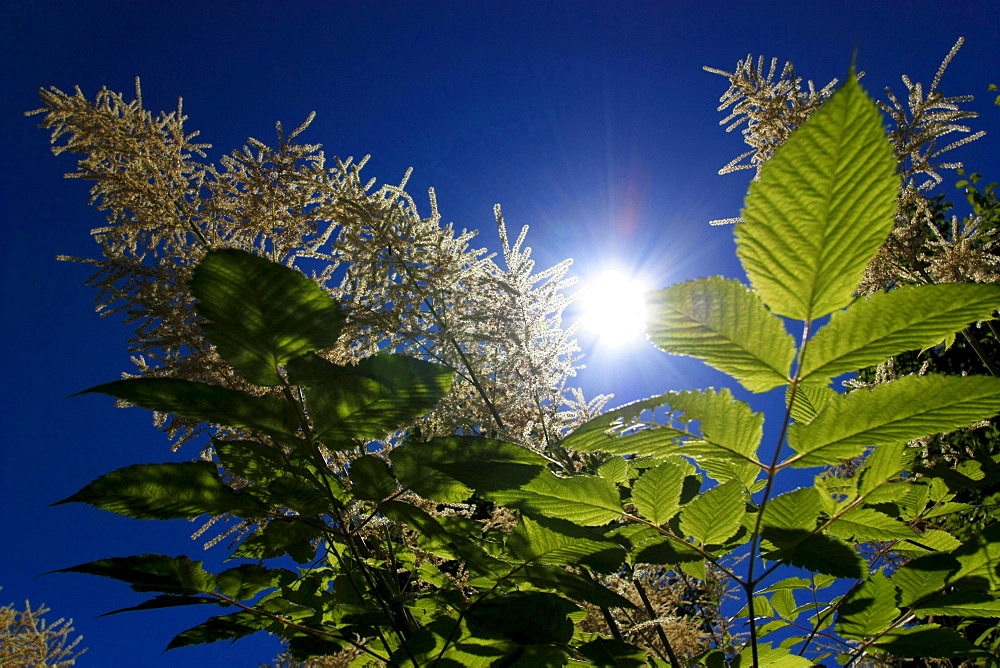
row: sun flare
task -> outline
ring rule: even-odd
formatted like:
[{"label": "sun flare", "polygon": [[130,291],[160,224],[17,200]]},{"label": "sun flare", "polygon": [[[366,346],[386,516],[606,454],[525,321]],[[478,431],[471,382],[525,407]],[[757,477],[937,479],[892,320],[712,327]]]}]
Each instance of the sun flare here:
[{"label": "sun flare", "polygon": [[645,306],[643,296],[647,289],[640,281],[620,270],[607,270],[593,281],[584,285],[580,295],[581,317],[581,329],[600,339],[602,343],[614,346],[621,346],[641,340],[645,327]]}]

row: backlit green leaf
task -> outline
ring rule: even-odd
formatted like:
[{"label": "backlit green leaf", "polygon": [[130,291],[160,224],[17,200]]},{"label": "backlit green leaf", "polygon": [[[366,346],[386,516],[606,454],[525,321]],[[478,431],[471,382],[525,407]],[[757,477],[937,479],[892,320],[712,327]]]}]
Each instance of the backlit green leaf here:
[{"label": "backlit green leaf", "polygon": [[915,613],[922,618],[931,615],[941,615],[967,617],[1000,617],[1000,598],[995,594],[984,591],[958,591],[933,595],[920,602],[916,607]]},{"label": "backlit green leaf", "polygon": [[739,465],[750,463],[760,467],[756,455],[763,433],[763,414],[753,412],[747,403],[735,400],[729,388],[718,390],[711,389],[695,391],[672,392],[664,396],[673,411],[684,411],[677,419],[684,423],[698,421],[702,438],[693,438],[684,443],[680,451],[683,455],[711,458],[721,458]]},{"label": "backlit green leaf", "polygon": [[858,492],[863,495],[867,495],[880,486],[895,478],[903,468],[903,457],[906,446],[902,441],[890,444],[886,444],[872,450],[865,460],[858,472],[857,477],[859,479]]},{"label": "backlit green leaf", "polygon": [[557,476],[547,469],[541,469],[533,478],[514,489],[480,492],[484,497],[501,504],[519,509],[523,512],[571,521],[584,526],[597,526],[606,524],[619,518],[623,511],[616,486],[608,480],[592,476],[577,476],[565,478]]},{"label": "backlit green leaf", "polygon": [[905,524],[876,510],[868,508],[854,508],[842,514],[832,522],[828,528],[829,532],[834,535],[856,543],[875,541],[901,540],[912,539],[919,540],[919,534]]},{"label": "backlit green leaf", "polygon": [[[672,438],[691,436],[682,431],[665,428],[649,442],[642,440],[643,432],[635,433],[630,436],[621,434],[630,432],[632,427],[646,411],[652,411],[666,404],[670,393],[633,402],[604,413],[579,426],[560,442],[565,449],[587,452],[607,452],[617,454],[652,454],[659,444],[669,448]],[[634,446],[625,444],[637,441],[641,443]]]},{"label": "backlit green leaf", "polygon": [[679,511],[681,494],[687,472],[685,468],[668,461],[655,468],[649,470],[636,481],[633,488],[632,500],[642,516],[657,525],[661,525],[670,520]]},{"label": "backlit green leaf", "polygon": [[619,545],[606,539],[602,539],[571,523],[557,520],[534,519],[522,516],[519,524],[507,541],[507,547],[513,557],[521,562],[555,566],[585,564],[603,573],[609,573],[621,566],[625,558],[625,550]]},{"label": "backlit green leaf", "polygon": [[250,381],[259,385],[276,385],[283,382],[277,368],[294,357],[333,346],[336,342],[345,319],[338,305],[313,281],[297,271],[241,250],[223,249],[210,251],[195,270],[191,282],[191,291],[198,300],[197,311],[210,322],[202,325],[206,336],[216,347],[220,355]]},{"label": "backlit green leaf", "polygon": [[918,557],[910,561],[898,569],[892,576],[892,580],[900,591],[900,603],[905,606],[910,606],[941,590],[947,583],[949,574],[956,570],[959,564],[956,558],[948,554],[936,553]]},{"label": "backlit green leaf", "polygon": [[118,514],[140,519],[164,519],[193,518],[205,515],[220,515],[228,512],[240,517],[258,517],[266,511],[265,507],[252,496],[236,491],[224,483],[219,477],[214,464],[202,461],[193,462],[135,465],[116,470],[98,478],[73,495],[52,505],[73,502],[85,503]]},{"label": "backlit green leaf", "polygon": [[751,392],[763,392],[788,382],[791,364],[795,353],[794,340],[786,331],[781,320],[768,311],[758,295],[738,281],[716,276],[677,284],[647,295],[647,333],[654,345],[669,353],[695,357],[732,376]]},{"label": "backlit green leaf", "polygon": [[390,454],[394,472],[402,485],[425,497],[444,502],[463,502],[472,495],[473,488],[494,489],[518,486],[532,479],[549,460],[524,447],[491,439],[463,436],[438,437],[423,443],[411,441],[394,449]]},{"label": "backlit green leaf", "polygon": [[876,293],[869,298],[857,300],[846,309],[833,314],[828,325],[819,330],[809,342],[800,376],[803,381],[811,379],[822,380],[861,368],[883,363],[889,356],[935,344],[948,334],[960,330],[971,322],[987,319],[1000,303],[1000,286],[959,284],[943,284],[899,288],[886,293]]},{"label": "backlit green leaf", "polygon": [[945,531],[936,529],[927,529],[923,533],[896,544],[893,550],[904,556],[912,558],[921,556],[933,552],[948,552],[960,546],[961,542],[949,533]]},{"label": "backlit green leaf", "polygon": [[283,400],[268,396],[260,397],[214,385],[191,381],[169,378],[144,377],[115,381],[90,388],[82,393],[103,393],[147,409],[180,415],[207,423],[262,431],[279,439],[295,438],[298,419],[292,407]]},{"label": "backlit green leaf", "polygon": [[862,639],[882,633],[895,621],[899,614],[897,605],[898,593],[894,584],[881,572],[876,572],[848,595],[838,609],[837,624],[837,631],[848,638]]},{"label": "backlit green leaf", "polygon": [[899,177],[895,175],[897,163],[883,127],[879,111],[856,80],[853,70],[844,85],[812,117],[796,130],[763,166],[758,180],[751,183],[743,213],[744,222],[736,226],[737,253],[753,287],[776,315],[802,320],[814,320],[849,305],[870,259],[884,242],[893,226]]},{"label": "backlit green leaf", "polygon": [[398,487],[396,480],[392,475],[387,464],[383,459],[370,455],[365,455],[351,462],[350,468],[351,493],[357,498],[375,501],[381,501],[395,493]]},{"label": "backlit green leaf", "polygon": [[819,493],[815,487],[806,487],[785,493],[770,499],[764,508],[764,514],[761,520],[761,526],[785,529],[802,529],[810,531],[816,528],[820,515],[821,507]]},{"label": "backlit green leaf", "polygon": [[813,383],[799,383],[795,386],[789,386],[786,390],[786,406],[790,398],[792,398],[790,413],[793,420],[799,423],[809,423],[823,410],[830,400],[837,396],[837,392],[825,384]]},{"label": "backlit green leaf", "polygon": [[700,545],[717,545],[723,543],[737,532],[745,511],[744,490],[742,484],[735,480],[714,487],[686,506],[681,515],[680,526],[683,535],[693,537]]},{"label": "backlit green leaf", "polygon": [[307,355],[290,361],[287,366],[289,379],[293,384],[305,386],[306,400],[318,439],[332,449],[340,445],[353,448],[355,439],[368,440],[382,438],[392,431],[407,426],[419,417],[431,411],[451,386],[454,372],[447,367],[400,355],[378,355],[364,359],[351,366],[336,365],[316,355]]},{"label": "backlit green leaf", "polygon": [[1000,412],[1000,379],[982,376],[959,377],[945,376],[908,376],[867,390],[859,390],[836,398],[809,424],[794,424],[789,427],[788,443],[798,453],[781,464],[799,467],[833,464],[861,453],[868,447],[901,442],[948,431],[986,419]]}]

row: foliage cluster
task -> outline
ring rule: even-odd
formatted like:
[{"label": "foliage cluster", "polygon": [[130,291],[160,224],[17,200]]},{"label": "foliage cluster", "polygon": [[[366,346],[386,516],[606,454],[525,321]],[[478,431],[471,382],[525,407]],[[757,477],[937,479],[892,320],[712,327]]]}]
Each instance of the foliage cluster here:
[{"label": "foliage cluster", "polygon": [[[910,375],[844,395],[833,389],[833,378],[911,350],[927,348],[991,315],[1000,301],[1000,285],[918,284],[859,298],[856,289],[897,220],[898,162],[875,107],[851,72],[845,84],[774,150],[751,187],[735,241],[750,285],[716,276],[676,285],[648,295],[650,341],[667,352],[701,358],[753,393],[784,392],[785,410],[765,417],[777,427],[765,441],[764,418],[726,388],[665,393],[594,417],[566,434],[541,418],[539,397],[531,426],[509,430],[500,416],[487,428],[458,424],[428,430],[422,418],[464,384],[489,411],[501,406],[464,353],[491,331],[471,308],[466,340],[430,301],[402,312],[435,321],[422,335],[452,344],[455,356],[429,354],[440,364],[402,355],[352,354],[357,339],[408,350],[388,332],[408,331],[397,313],[396,329],[358,326],[362,288],[331,293],[289,266],[294,259],[273,239],[248,252],[228,243],[225,224],[169,278],[187,311],[187,338],[203,347],[198,374],[152,373],[91,388],[122,401],[221,428],[213,433],[212,460],[142,465],[111,471],[67,499],[136,518],[236,517],[246,529],[232,555],[240,564],[211,574],[197,560],[153,554],[104,559],[62,570],[112,577],[155,596],[127,610],[213,604],[228,610],[174,637],[170,648],[237,638],[263,630],[285,638],[296,661],[346,652],[359,663],[556,666],[579,660],[598,665],[811,665],[829,658],[855,663],[905,657],[988,659],[991,652],[946,621],[1000,617],[1000,528],[990,525],[958,536],[939,522],[968,510],[952,468],[911,473],[918,452],[907,443],[980,422],[1000,412],[1000,379],[982,376]],[[378,215],[360,212],[370,266],[406,273],[392,240],[369,233],[392,211],[413,212],[381,194]],[[727,629],[719,622],[720,581],[736,588],[744,606]],[[691,582],[691,595],[654,603],[646,592],[665,577]],[[182,199],[170,204],[172,234],[196,237]],[[812,485],[779,494],[780,483],[794,469],[818,469]],[[829,477],[825,468],[870,453],[851,478]],[[623,632],[621,611],[645,614]],[[283,208],[297,224],[313,208]],[[982,471],[964,463],[956,471],[971,480]],[[114,258],[100,269],[113,275]],[[132,235],[123,223],[114,234]]]},{"label": "foliage cluster", "polygon": [[[157,117],[105,90],[96,101],[44,90],[46,126],[84,156],[78,175],[95,180],[94,203],[109,211],[110,225],[95,231],[105,255],[94,278],[107,310],[124,309],[138,324],[135,346],[142,375],[89,389],[177,418],[166,426],[210,432],[211,443],[199,461],[132,466],[106,474],[67,499],[139,519],[230,518],[237,565],[215,574],[192,559],[152,554],[104,559],[62,570],[113,577],[154,596],[127,611],[209,604],[228,611],[175,636],[171,649],[269,631],[288,641],[291,660],[328,665],[566,665],[812,665],[829,657],[854,664],[912,657],[988,660],[990,631],[978,621],[1000,617],[1000,526],[963,523],[987,469],[976,459],[923,467],[925,441],[1000,413],[1000,380],[983,376],[907,375],[841,395],[832,382],[845,373],[935,345],[991,316],[1000,302],[1000,286],[920,281],[858,298],[857,288],[898,229],[911,175],[901,181],[899,137],[887,141],[878,110],[851,73],[836,94],[831,86],[800,99],[801,122],[766,140],[735,241],[750,285],[716,276],[676,285],[648,295],[649,339],[666,352],[697,357],[729,375],[749,393],[784,392],[785,410],[764,417],[727,389],[669,392],[602,414],[565,388],[576,350],[560,325],[566,264],[535,274],[522,235],[511,245],[498,212],[506,269],[466,245],[472,236],[419,215],[403,188],[362,186],[351,160],[326,169],[319,147],[294,144],[279,131],[278,150],[256,142],[213,167],[189,159],[204,148],[183,132],[181,112]],[[811,486],[778,494],[793,469],[818,469]],[[972,177],[969,195],[994,212],[995,195]],[[729,591],[738,591],[743,608],[732,618],[720,610]],[[830,476],[827,468],[856,460],[851,477]]]}]

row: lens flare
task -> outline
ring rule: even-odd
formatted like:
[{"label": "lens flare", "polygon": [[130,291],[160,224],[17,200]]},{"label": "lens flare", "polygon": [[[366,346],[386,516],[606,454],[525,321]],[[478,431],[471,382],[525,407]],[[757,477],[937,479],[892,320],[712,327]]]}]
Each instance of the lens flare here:
[{"label": "lens flare", "polygon": [[581,329],[599,338],[602,344],[621,346],[639,341],[643,335],[645,324],[645,306],[643,296],[647,288],[639,281],[620,270],[608,270],[584,286],[580,296],[581,318]]}]

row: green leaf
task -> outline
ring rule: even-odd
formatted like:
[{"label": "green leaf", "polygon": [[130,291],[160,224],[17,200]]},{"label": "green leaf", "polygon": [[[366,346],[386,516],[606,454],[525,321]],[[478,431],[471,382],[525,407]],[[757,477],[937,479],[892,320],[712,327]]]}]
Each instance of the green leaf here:
[{"label": "green leaf", "polygon": [[867,495],[877,488],[895,478],[904,467],[903,457],[906,446],[904,442],[895,442],[897,443],[886,444],[872,450],[859,470],[857,476],[859,480],[858,487],[858,492],[863,495]]},{"label": "green leaf", "polygon": [[507,539],[507,547],[512,557],[524,563],[558,566],[585,564],[602,573],[614,572],[625,560],[625,551],[621,546],[566,521],[541,519],[537,520],[522,516],[518,525]]},{"label": "green leaf", "polygon": [[487,638],[470,632],[467,621],[464,617],[457,619],[442,615],[413,634],[407,641],[408,647],[396,649],[390,658],[389,665],[396,666],[415,665],[409,658],[410,653],[416,658],[416,665],[435,665],[441,668],[485,668],[495,665],[510,665],[510,657],[523,650],[507,639]]},{"label": "green leaf", "polygon": [[583,657],[593,665],[602,666],[614,666],[618,668],[640,668],[648,665],[646,651],[642,648],[622,641],[601,637],[595,634],[594,639],[576,648]]},{"label": "green leaf", "polygon": [[809,423],[823,410],[830,400],[838,396],[836,391],[824,384],[814,383],[799,383],[795,386],[789,385],[786,390],[786,406],[790,397],[793,397],[790,413],[795,422],[802,423]]},{"label": "green leaf", "polygon": [[214,385],[171,378],[133,378],[99,385],[80,393],[102,393],[144,408],[167,413],[173,413],[207,423],[262,431],[280,440],[296,437],[298,418],[291,405],[281,399],[269,396],[260,397]]},{"label": "green leaf", "polygon": [[828,530],[831,534],[856,543],[875,541],[903,540],[912,539],[919,540],[921,535],[902,522],[871,508],[854,508],[842,514],[829,525]]},{"label": "green leaf", "polygon": [[297,476],[282,476],[270,482],[267,488],[267,498],[272,504],[284,506],[305,517],[313,517],[327,513],[332,505],[325,488],[318,480]]},{"label": "green leaf", "polygon": [[437,437],[424,443],[410,441],[394,449],[389,455],[395,474],[403,486],[424,497],[443,502],[464,502],[472,495],[473,488],[496,489],[508,486],[516,487],[533,478],[548,462],[546,458],[522,446],[489,439],[467,436]]},{"label": "green leaf", "polygon": [[615,483],[625,483],[633,472],[627,460],[619,456],[614,456],[599,467],[596,473],[601,477]]},{"label": "green leaf", "polygon": [[966,617],[988,617],[995,618],[1000,617],[1000,598],[994,594],[982,591],[958,591],[949,593],[943,593],[931,596],[920,602],[915,609],[915,614],[922,618],[932,615],[940,615]]},{"label": "green leaf", "polygon": [[959,564],[953,555],[938,553],[932,553],[913,559],[898,569],[892,576],[892,580],[897,586],[901,594],[900,599],[901,604],[909,607],[940,590],[946,585],[949,574],[958,568]]},{"label": "green leaf", "polygon": [[274,622],[269,618],[244,611],[228,615],[211,617],[204,622],[182,632],[176,635],[167,646],[167,650],[202,644],[207,644],[225,640],[235,640],[250,635],[266,628]]},{"label": "green leaf", "polygon": [[205,596],[173,595],[161,594],[138,605],[114,610],[100,615],[97,617],[104,617],[125,612],[168,608],[204,604],[226,605],[217,598]]},{"label": "green leaf", "polygon": [[668,461],[655,468],[649,470],[638,479],[633,487],[632,500],[642,516],[657,525],[662,525],[671,519],[679,511],[681,494],[687,472],[685,468]]},{"label": "green leaf", "polygon": [[693,547],[686,547],[687,543],[669,539],[660,540],[644,542],[630,558],[630,562],[634,564],[679,564],[703,561],[704,555]]},{"label": "green leaf", "polygon": [[215,345],[220,355],[251,382],[260,385],[278,385],[282,383],[278,368],[292,358],[314,351],[332,347],[336,343],[345,319],[338,305],[313,281],[297,271],[241,250],[223,249],[210,251],[194,271],[190,290],[199,301],[197,308],[199,314],[210,321],[202,326],[206,337]]},{"label": "green leaf", "polygon": [[836,398],[809,424],[794,424],[789,427],[788,444],[798,453],[780,465],[802,467],[834,464],[862,453],[866,447],[893,444],[952,430],[989,418],[1000,412],[1000,379],[982,376],[959,377],[945,376],[909,376],[866,390],[859,390]]},{"label": "green leaf", "polygon": [[541,469],[535,476],[515,489],[480,492],[485,498],[530,514],[567,520],[585,526],[600,526],[618,519],[624,513],[616,486],[608,480],[592,476],[577,476],[566,478],[557,476],[547,469]]},{"label": "green leaf", "polygon": [[816,528],[821,510],[820,497],[816,487],[806,487],[785,493],[771,499],[764,508],[764,514],[761,520],[762,527],[767,527],[783,529],[802,529],[811,531]]},{"label": "green leaf", "polygon": [[773,592],[769,602],[774,611],[782,618],[787,620],[794,621],[797,616],[796,608],[798,607],[794,597],[793,591],[789,588],[779,588]]},{"label": "green leaf", "polygon": [[573,624],[568,615],[579,610],[577,606],[557,595],[544,592],[512,592],[504,596],[487,599],[467,609],[466,614],[470,630],[476,635],[482,637],[495,637],[499,635],[509,639],[519,645],[526,645],[556,643],[563,644],[569,641],[573,634]]},{"label": "green leaf", "polygon": [[398,490],[397,482],[390,472],[388,464],[382,459],[371,455],[364,455],[350,463],[350,470],[351,492],[357,498],[379,502],[392,495]]},{"label": "green leaf", "polygon": [[843,86],[811,118],[798,128],[763,166],[758,181],[751,182],[741,223],[736,226],[737,251],[751,284],[771,310],[778,315],[799,320],[813,320],[850,305],[867,264],[885,240],[894,223],[899,177],[895,175],[897,162],[887,139],[878,109],[858,83],[852,70]]},{"label": "green leaf", "polygon": [[323,527],[299,517],[292,516],[271,519],[262,528],[248,536],[234,552],[233,556],[256,559],[269,559],[288,554],[298,563],[306,563],[314,558],[316,550],[312,543],[323,534]]},{"label": "green leaf", "polygon": [[287,365],[289,380],[295,384],[305,386],[306,399],[316,432],[316,438],[331,448],[338,446],[355,447],[354,439],[365,440],[378,439],[410,423],[433,409],[450,388],[455,373],[450,368],[413,358],[396,355],[378,355],[364,359],[352,366],[339,366],[313,354],[291,360]]},{"label": "green leaf", "polygon": [[954,629],[941,627],[936,624],[925,624],[912,628],[894,630],[873,643],[875,647],[896,656],[925,659],[930,658],[944,658],[971,659],[979,657],[991,657],[989,653],[975,646]]},{"label": "green leaf", "polygon": [[295,573],[286,569],[268,569],[256,564],[243,564],[239,566],[228,569],[215,576],[219,593],[239,601],[249,600],[266,589],[277,588],[287,585],[297,578]]},{"label": "green leaf", "polygon": [[213,444],[217,456],[226,473],[237,476],[251,482],[266,482],[282,475],[288,463],[285,455],[279,448],[262,442],[246,440],[227,441],[214,439]]},{"label": "green leaf", "polygon": [[551,567],[527,565],[513,573],[508,579],[514,581],[525,581],[540,589],[553,590],[573,600],[587,602],[597,606],[629,609],[638,607],[633,602],[596,581],[558,567]]},{"label": "green leaf", "polygon": [[819,330],[809,343],[800,375],[802,380],[823,380],[857,369],[882,363],[890,356],[932,345],[974,321],[988,319],[1000,303],[1000,285],[941,284],[898,288],[887,293],[877,293],[867,299],[858,299],[847,309],[833,314],[828,325]]},{"label": "green leaf", "polygon": [[764,555],[766,559],[786,563],[815,572],[839,577],[860,579],[867,571],[867,565],[849,544],[834,536],[814,533],[806,529],[789,529],[764,526],[761,533],[764,538],[777,548]]},{"label": "green leaf", "polygon": [[936,529],[927,529],[925,532],[895,545],[893,550],[904,556],[909,557],[918,557],[933,552],[947,552],[953,550],[961,545],[960,541],[950,534],[944,531]]},{"label": "green leaf", "polygon": [[218,515],[229,512],[239,517],[259,517],[267,510],[259,501],[247,494],[238,492],[224,483],[218,475],[215,465],[209,462],[193,462],[133,465],[105,474],[87,485],[75,494],[52,505],[74,502],[84,503],[122,515],[140,519],[163,519],[194,518],[203,515]]},{"label": "green leaf", "polygon": [[745,506],[744,490],[742,484],[735,480],[717,486],[709,490],[687,506],[681,513],[680,526],[683,535],[693,537],[700,545],[717,545],[723,543],[737,532],[746,511]]},{"label": "green leaf", "polygon": [[[654,410],[666,404],[670,394],[664,394],[633,402],[619,407],[594,418],[579,426],[564,438],[560,443],[565,449],[586,452],[604,452],[629,455],[633,454],[652,455],[661,444],[669,446],[672,438],[692,436],[686,432],[665,427],[644,430],[629,436],[620,434],[630,432],[634,424],[644,412]],[[644,446],[644,438],[649,436],[646,432],[658,432],[660,436],[654,436],[651,443]]]},{"label": "green leaf", "polygon": [[740,465],[748,463],[761,467],[755,456],[763,434],[763,413],[753,413],[748,403],[735,400],[729,388],[718,390],[711,389],[695,391],[672,392],[664,396],[672,410],[685,412],[677,418],[684,424],[696,420],[700,423],[701,438],[693,437],[682,445],[680,453],[687,456],[722,459]]},{"label": "green leaf", "polygon": [[788,382],[791,364],[795,354],[795,344],[781,320],[768,311],[758,295],[738,281],[716,276],[677,284],[647,295],[647,333],[654,345],[669,353],[692,356],[736,378],[744,387],[753,392],[763,392]]},{"label": "green leaf", "polygon": [[202,569],[203,561],[193,561],[186,556],[172,557],[156,554],[148,554],[136,556],[103,559],[59,570],[52,572],[83,573],[116,579],[129,583],[135,592],[160,592],[168,594],[189,595],[215,592],[216,586],[216,577]]},{"label": "green leaf", "polygon": [[840,634],[848,638],[862,639],[882,633],[897,619],[899,612],[897,605],[898,592],[893,582],[881,572],[876,572],[848,595],[838,608],[837,629]]}]

